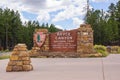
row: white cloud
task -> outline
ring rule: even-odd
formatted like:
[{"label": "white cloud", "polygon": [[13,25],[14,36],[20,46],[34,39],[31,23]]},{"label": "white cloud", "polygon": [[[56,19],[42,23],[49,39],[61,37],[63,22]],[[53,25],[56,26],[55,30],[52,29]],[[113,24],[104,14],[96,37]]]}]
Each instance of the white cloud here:
[{"label": "white cloud", "polygon": [[50,14],[48,12],[44,11],[40,11],[38,16],[37,19],[39,21],[48,21],[50,18]]},{"label": "white cloud", "polygon": [[78,27],[81,26],[79,25],[84,23],[84,21],[83,20],[76,17],[74,18],[73,19],[73,24]]},{"label": "white cloud", "polygon": [[0,0],[0,7],[3,7],[3,9],[5,5],[6,6],[8,4],[7,1],[8,0]]},{"label": "white cloud", "polygon": [[1,8],[7,8],[7,7],[16,11],[16,10],[20,11],[24,9],[20,2],[16,2],[15,0],[0,0],[1,3],[0,4]]},{"label": "white cloud", "polygon": [[90,0],[93,2],[100,3],[98,2],[110,3],[115,3],[119,1],[120,0]]},{"label": "white cloud", "polygon": [[65,29],[63,27],[59,25],[55,25],[55,27],[59,28],[57,29],[63,29],[61,30]]},{"label": "white cloud", "polygon": [[46,7],[50,8],[53,7],[58,6],[62,4],[63,0],[58,1],[54,0],[47,0],[46,3]]},{"label": "white cloud", "polygon": [[91,0],[94,2],[105,2],[110,0]]},{"label": "white cloud", "polygon": [[[83,16],[85,13],[85,11],[83,10],[85,6],[86,0],[73,0],[74,1],[73,3],[72,0],[70,1],[72,2],[71,3],[69,1],[69,5],[65,5],[68,6],[62,11],[58,13],[52,21],[55,22],[62,20],[70,19],[71,18],[79,16]],[[65,3],[64,2],[64,4],[65,4]]]},{"label": "white cloud", "polygon": [[[91,0],[92,2],[112,2],[116,0]],[[117,1],[117,0],[116,1]]]}]

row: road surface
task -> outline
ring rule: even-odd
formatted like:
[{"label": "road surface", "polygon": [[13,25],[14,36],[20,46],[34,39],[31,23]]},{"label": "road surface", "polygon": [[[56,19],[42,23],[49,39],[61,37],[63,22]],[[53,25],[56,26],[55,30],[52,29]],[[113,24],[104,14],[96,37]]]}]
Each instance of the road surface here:
[{"label": "road surface", "polygon": [[33,71],[25,72],[6,72],[6,67],[8,63],[9,60],[8,59],[2,60],[0,60],[0,80],[120,80],[120,54],[112,54],[105,58],[32,58],[32,64],[34,69]]}]

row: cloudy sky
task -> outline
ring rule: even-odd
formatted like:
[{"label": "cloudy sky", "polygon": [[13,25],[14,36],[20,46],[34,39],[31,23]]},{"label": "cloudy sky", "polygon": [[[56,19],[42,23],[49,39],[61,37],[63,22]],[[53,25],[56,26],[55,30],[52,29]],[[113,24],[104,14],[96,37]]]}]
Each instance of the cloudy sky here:
[{"label": "cloudy sky", "polygon": [[[52,23],[56,25],[56,27],[63,29],[73,29],[78,28],[80,24],[84,23],[83,17],[84,19],[86,12],[86,8],[87,0],[0,0],[0,8],[5,8],[7,7],[16,11],[17,10],[18,10],[21,16],[21,18],[24,23],[24,21],[33,20],[31,21],[36,20],[38,20],[40,23],[41,25],[44,21],[44,23],[48,23],[50,24]],[[104,9],[105,11],[107,10],[109,5],[111,4],[109,3],[115,3],[119,0],[90,0],[90,7],[93,7],[95,9]]]}]

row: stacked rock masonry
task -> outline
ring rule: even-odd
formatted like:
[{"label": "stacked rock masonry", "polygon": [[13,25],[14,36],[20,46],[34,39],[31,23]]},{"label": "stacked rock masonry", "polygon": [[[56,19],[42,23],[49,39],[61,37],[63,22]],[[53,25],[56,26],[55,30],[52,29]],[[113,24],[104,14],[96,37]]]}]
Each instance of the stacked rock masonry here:
[{"label": "stacked rock masonry", "polygon": [[17,71],[28,71],[33,70],[33,66],[30,64],[31,62],[29,54],[26,47],[28,47],[24,44],[19,44],[15,46],[13,51],[10,57],[10,62],[9,60],[8,64],[6,68],[6,72],[11,72],[14,71],[12,72]]},{"label": "stacked rock masonry", "polygon": [[79,27],[81,28],[78,28],[77,37],[77,53],[82,54],[89,54],[94,53],[93,50],[94,50],[93,47],[93,31],[90,25],[83,24]]},{"label": "stacked rock masonry", "polygon": [[39,56],[40,52],[40,48],[38,47],[32,47],[32,49],[29,53],[30,57],[34,57]]},{"label": "stacked rock masonry", "polygon": [[[47,29],[35,29],[35,31],[33,35],[33,39],[34,45],[32,48],[32,49],[29,53],[31,57],[35,57],[39,56],[42,52],[48,52],[49,50],[49,34]],[[39,47],[34,39],[34,34],[38,33],[36,32],[42,32],[46,35],[44,45],[43,45],[40,47]]]},{"label": "stacked rock masonry", "polygon": [[[40,50],[43,51],[48,52],[49,50],[49,34],[47,29],[36,29],[34,34],[38,32],[42,32],[46,35],[44,44],[40,47]],[[34,47],[39,47],[35,41],[33,41],[34,43]]]}]

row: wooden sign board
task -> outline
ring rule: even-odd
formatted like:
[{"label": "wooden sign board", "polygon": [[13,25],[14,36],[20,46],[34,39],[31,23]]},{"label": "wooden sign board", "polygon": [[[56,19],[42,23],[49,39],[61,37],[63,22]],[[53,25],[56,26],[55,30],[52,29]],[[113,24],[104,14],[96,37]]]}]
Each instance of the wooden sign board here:
[{"label": "wooden sign board", "polygon": [[40,47],[44,44],[46,37],[46,35],[42,32],[36,32],[34,35],[34,40],[38,47]]},{"label": "wooden sign board", "polygon": [[50,51],[57,52],[76,52],[77,46],[77,30],[72,30],[70,31],[62,31],[54,33],[51,33],[49,36],[49,42],[50,40],[49,45]]}]

